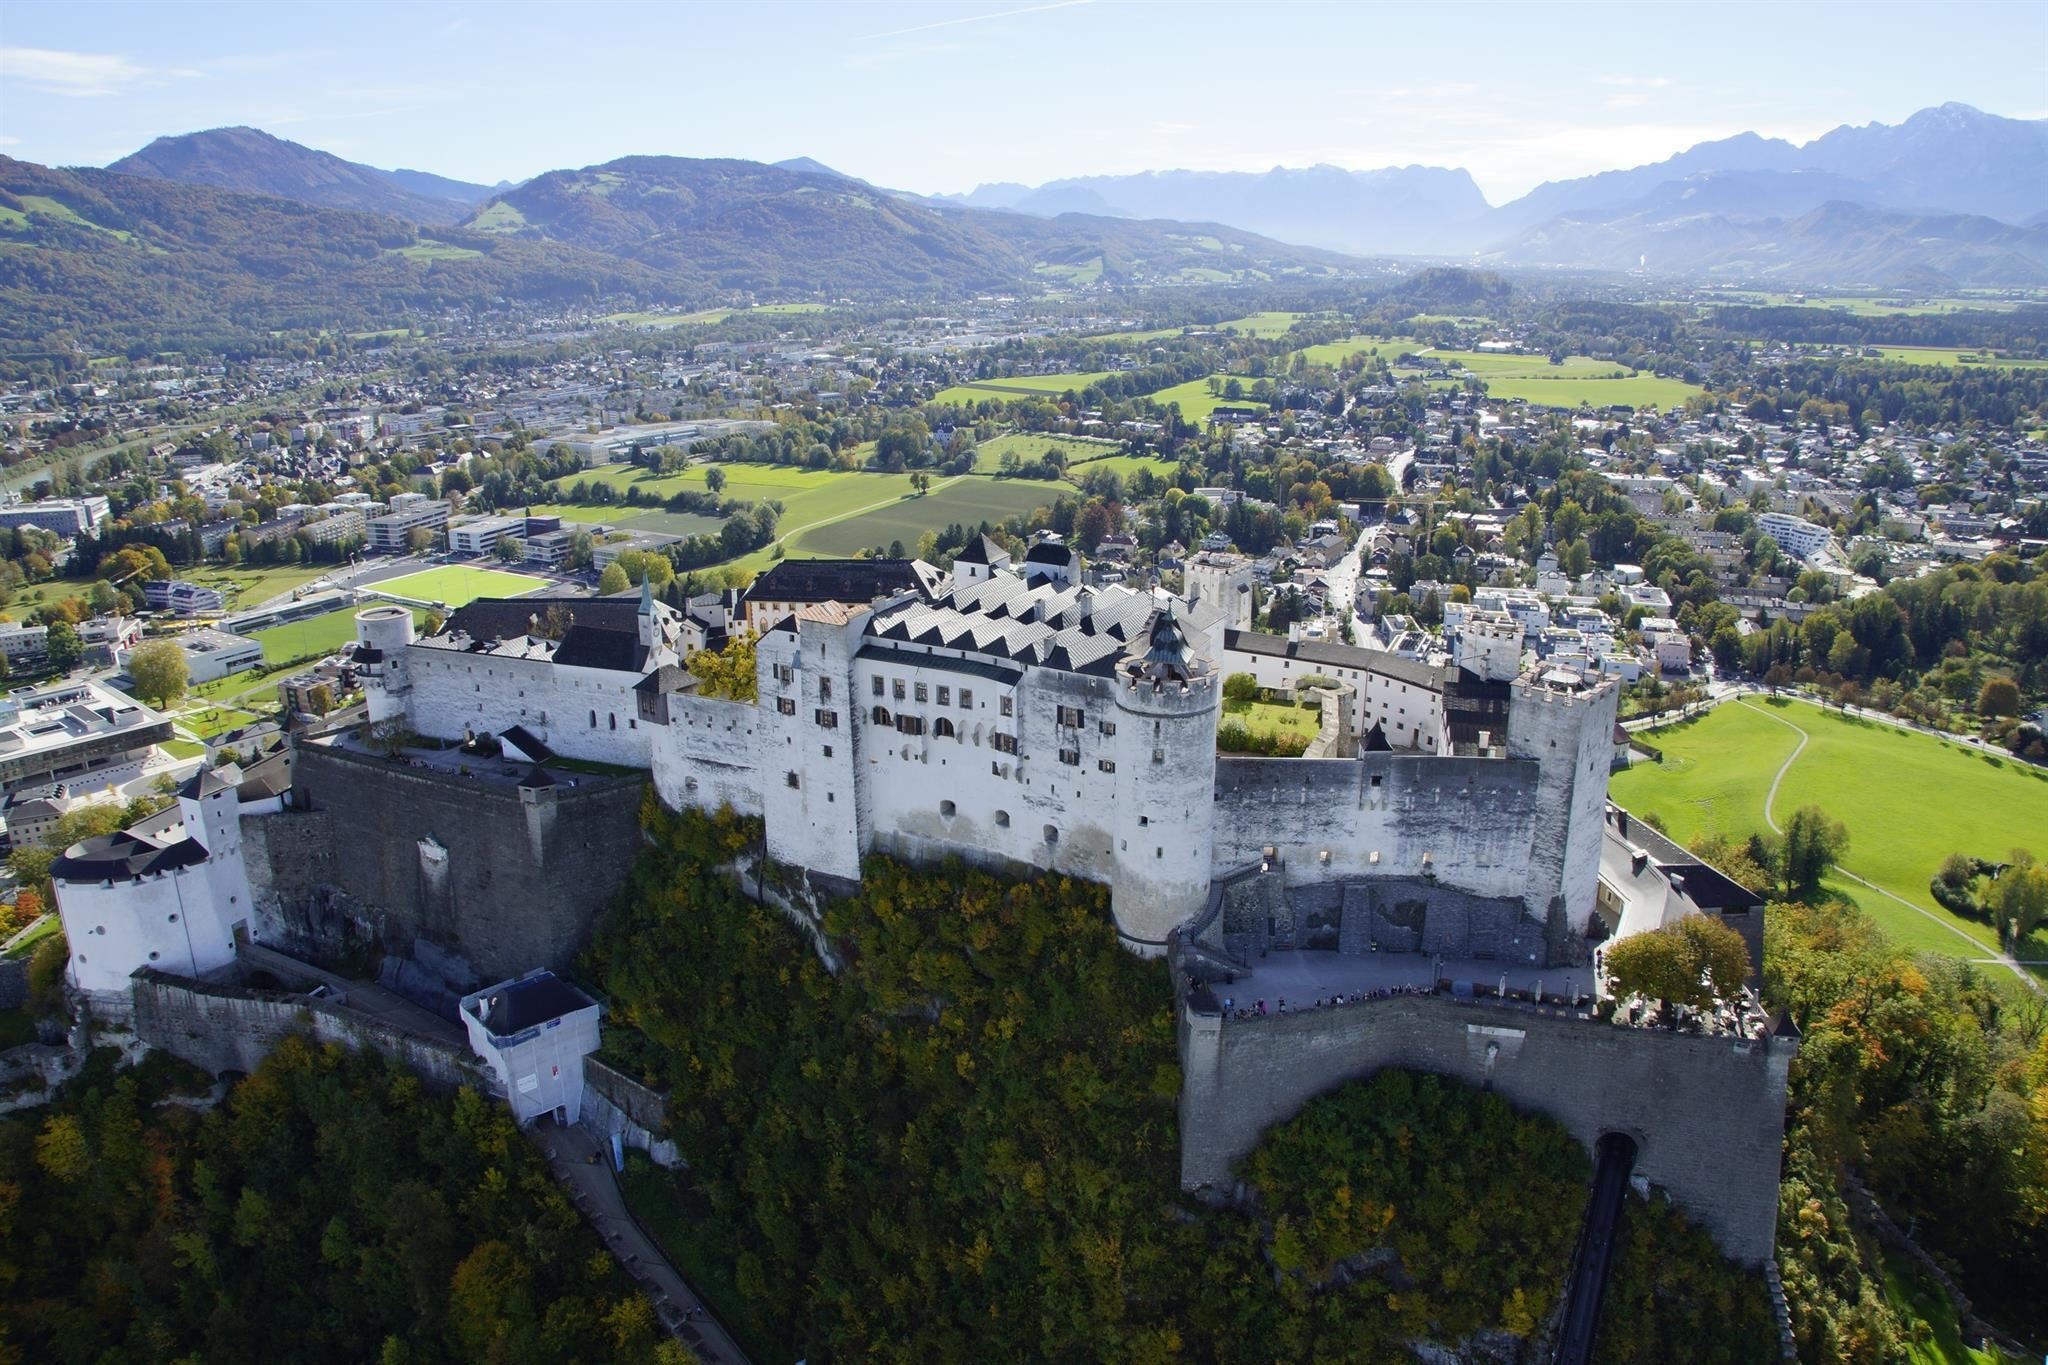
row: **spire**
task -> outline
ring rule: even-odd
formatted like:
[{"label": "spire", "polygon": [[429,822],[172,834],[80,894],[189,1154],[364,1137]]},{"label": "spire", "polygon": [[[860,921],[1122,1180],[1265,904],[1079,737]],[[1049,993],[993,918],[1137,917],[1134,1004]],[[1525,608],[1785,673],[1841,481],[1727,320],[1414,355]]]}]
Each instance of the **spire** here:
[{"label": "spire", "polygon": [[1147,669],[1155,679],[1188,679],[1192,674],[1191,660],[1186,635],[1175,619],[1170,599],[1155,615],[1150,631],[1145,662]]},{"label": "spire", "polygon": [[651,582],[651,576],[643,576],[641,599],[637,614],[644,616],[653,615],[653,604]]}]

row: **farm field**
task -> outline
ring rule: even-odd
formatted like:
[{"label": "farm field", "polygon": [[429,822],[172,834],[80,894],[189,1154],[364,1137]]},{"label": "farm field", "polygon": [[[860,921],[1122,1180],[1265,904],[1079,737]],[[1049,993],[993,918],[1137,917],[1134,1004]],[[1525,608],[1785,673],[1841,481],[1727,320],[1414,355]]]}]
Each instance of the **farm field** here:
[{"label": "farm field", "polygon": [[[254,634],[251,638],[262,644],[266,665],[278,665],[293,661],[320,657],[340,649],[342,645],[354,639],[356,634],[355,617],[357,608],[349,607]],[[416,625],[424,622],[426,613],[416,609],[414,613]]]},{"label": "farm field", "polygon": [[1305,357],[1307,364],[1338,366],[1349,356],[1362,352],[1383,354],[1390,364],[1395,356],[1418,345],[1413,339],[1389,336],[1359,335],[1333,342],[1323,343],[1306,347],[1295,353]]},{"label": "farm field", "polygon": [[[1202,378],[1158,391],[1150,395],[1151,400],[1162,408],[1178,403],[1183,420],[1199,424],[1206,421],[1215,408],[1226,404],[1262,407],[1266,405],[1253,399],[1227,400],[1210,392],[1208,378]],[[1215,376],[1221,382],[1231,376]]]},{"label": "farm field", "polygon": [[549,580],[531,575],[463,566],[444,566],[368,585],[367,591],[396,600],[430,605],[440,603],[458,607],[480,597],[508,597],[524,595],[547,586]]},{"label": "farm field", "polygon": [[933,399],[934,403],[959,405],[990,401],[1019,401],[1033,397],[1058,398],[1070,391],[1077,394],[1114,373],[1105,371],[1028,376],[1014,376],[971,381],[942,390]]},{"label": "farm field", "polygon": [[2028,359],[1990,359],[1983,352],[1932,347],[1888,346],[1879,348],[1885,360],[1905,363],[1956,368],[2048,369],[2048,360]]},{"label": "farm field", "polygon": [[[1944,858],[1956,851],[1997,858],[2017,846],[2041,851],[2048,825],[2048,775],[2008,759],[1984,755],[1928,735],[1832,713],[1801,701],[1744,699],[1644,736],[1666,754],[1664,764],[1640,763],[1611,779],[1613,799],[1638,814],[1656,814],[1680,844],[1704,832],[1739,837],[1766,830],[1764,804],[1779,769],[1798,747],[1802,730],[1809,740],[1785,774],[1770,811],[1780,822],[1803,805],[1818,805],[1849,828],[1850,846],[1842,867],[1926,913],[1840,877],[1829,884],[1852,899],[1901,944],[1954,956],[1983,957],[1996,952],[1997,938],[1990,926],[1951,915],[1932,900],[1926,887]],[[2026,961],[2048,959],[2048,933],[2037,931],[2017,955]]]},{"label": "farm field", "polygon": [[994,474],[1000,469],[1003,455],[1012,453],[1021,464],[1032,464],[1041,460],[1048,451],[1057,449],[1063,452],[1070,466],[1082,461],[1091,461],[1121,451],[1123,443],[1117,440],[1018,432],[1009,432],[977,446],[974,472],[978,474]]},{"label": "farm field", "polygon": [[899,500],[852,516],[807,528],[784,538],[787,554],[793,557],[837,557],[853,555],[860,550],[901,541],[908,552],[925,530],[942,530],[952,522],[972,527],[983,521],[998,523],[1047,505],[1072,490],[1065,484],[1031,480],[998,480],[970,474],[945,481],[924,496]]},{"label": "farm field", "polygon": [[1171,479],[1179,469],[1179,461],[1154,458],[1148,455],[1135,455],[1120,454],[1092,459],[1083,463],[1070,465],[1068,473],[1070,479],[1078,483],[1097,471],[1113,471],[1126,480],[1141,470],[1148,470],[1160,479]]},{"label": "farm field", "polygon": [[1557,407],[1575,407],[1585,402],[1593,405],[1676,406],[1703,389],[1646,373],[1634,373],[1625,366],[1581,356],[1567,357],[1561,365],[1551,365],[1545,356],[1462,351],[1429,351],[1430,358],[1458,364],[1463,370],[1482,381],[1489,397]]}]

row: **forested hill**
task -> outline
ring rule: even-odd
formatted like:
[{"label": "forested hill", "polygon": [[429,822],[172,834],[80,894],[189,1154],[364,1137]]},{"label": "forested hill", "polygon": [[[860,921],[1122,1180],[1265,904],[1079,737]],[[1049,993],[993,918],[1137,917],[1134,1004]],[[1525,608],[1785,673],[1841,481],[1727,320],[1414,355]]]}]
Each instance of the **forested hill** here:
[{"label": "forested hill", "polygon": [[508,300],[539,303],[585,302],[616,295],[681,304],[710,296],[705,282],[564,244],[494,238],[443,228],[428,232],[400,219],[101,170],[57,170],[0,156],[0,357],[80,349],[215,347],[226,349],[276,330],[381,325],[416,312]]},{"label": "forested hill", "polygon": [[269,194],[323,207],[379,212],[426,224],[451,224],[491,192],[486,188],[414,172],[391,172],[353,162],[246,126],[157,138],[143,149],[108,165],[110,171],[252,193]]},{"label": "forested hill", "polygon": [[477,210],[463,225],[479,233],[562,242],[627,257],[666,271],[699,272],[723,288],[914,293],[1015,287],[1037,275],[1071,274],[1157,282],[1247,280],[1334,274],[1356,269],[1358,262],[1334,253],[1296,247],[1219,225],[1115,219],[1072,214],[1049,220],[1003,212],[928,207],[836,174],[738,160],[635,156],[587,168],[549,172],[502,194]]},{"label": "forested hill", "polygon": [[1216,226],[930,209],[838,177],[744,162],[636,157],[582,170],[553,172],[492,198],[459,226],[426,227],[392,214],[327,207],[287,198],[109,170],[55,169],[0,156],[0,358],[58,352],[237,348],[279,331],[386,327],[422,313],[513,304],[703,305],[743,292],[904,300],[1102,278],[1140,283],[1259,283],[1350,274],[1360,262]]}]

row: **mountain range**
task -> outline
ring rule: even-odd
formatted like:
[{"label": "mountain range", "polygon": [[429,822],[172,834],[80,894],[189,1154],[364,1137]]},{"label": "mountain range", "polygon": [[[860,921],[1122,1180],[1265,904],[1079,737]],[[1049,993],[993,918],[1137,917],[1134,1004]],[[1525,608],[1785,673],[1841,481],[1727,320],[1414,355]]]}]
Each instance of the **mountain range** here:
[{"label": "mountain range", "polygon": [[900,300],[1047,286],[1309,282],[1385,270],[1344,252],[1404,253],[1502,264],[1920,290],[2048,284],[2048,122],[2005,119],[1952,103],[1889,126],[1843,127],[1802,146],[1749,134],[1701,144],[1656,164],[1543,185],[1509,204],[1490,206],[1465,171],[1416,166],[1361,172],[1324,166],[1250,174],[1174,171],[983,187],[963,196],[925,197],[879,187],[802,156],[778,164],[640,155],[489,187],[420,171],[369,167],[244,127],[165,137],[103,169],[56,169],[0,158],[0,345],[17,354],[67,344],[138,346],[191,336],[209,340],[355,321],[381,326],[421,310],[527,303],[711,304],[747,294]]},{"label": "mountain range", "polygon": [[[1899,125],[1842,126],[1802,146],[1749,133],[1697,145],[1658,163],[1544,184],[1508,203],[1491,207],[1465,171],[1415,166],[1356,172],[1327,166],[1248,173],[1165,171],[1056,180],[1042,185],[988,184],[942,201],[1048,216],[1078,210],[1111,216],[1203,218],[1339,251],[1438,255],[1473,253],[1506,264],[1771,277],[1811,283],[2039,283],[2048,260],[2038,237],[1998,229],[2048,224],[2048,121],[2007,119],[1953,103],[1918,112]],[[1849,232],[1837,253],[1826,233]]]}]

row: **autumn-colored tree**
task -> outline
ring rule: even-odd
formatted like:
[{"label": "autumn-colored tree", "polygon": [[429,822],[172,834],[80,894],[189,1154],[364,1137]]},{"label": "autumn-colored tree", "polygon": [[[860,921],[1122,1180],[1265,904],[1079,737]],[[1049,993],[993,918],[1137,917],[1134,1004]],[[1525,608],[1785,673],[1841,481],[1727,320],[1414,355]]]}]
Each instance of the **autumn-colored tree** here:
[{"label": "autumn-colored tree", "polygon": [[1690,914],[1673,924],[1622,939],[1605,950],[1606,967],[1615,996],[1654,999],[1661,1003],[1666,1023],[1676,1027],[1675,1004],[1704,1009],[1738,997],[1751,969],[1747,948],[1739,933],[1711,915]]},{"label": "autumn-colored tree", "polygon": [[1979,715],[1985,717],[2006,717],[2018,714],[2022,697],[2017,685],[2012,678],[1995,676],[1986,679],[1979,692],[1976,708]]},{"label": "autumn-colored tree", "polygon": [[685,661],[687,669],[698,678],[700,695],[752,702],[757,698],[757,660],[756,637],[748,632],[740,632],[731,638],[723,650],[703,650],[692,653]]}]

